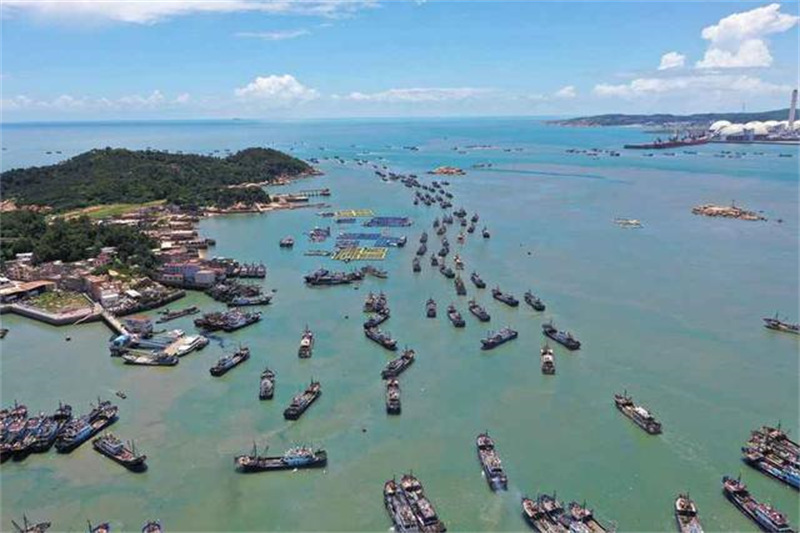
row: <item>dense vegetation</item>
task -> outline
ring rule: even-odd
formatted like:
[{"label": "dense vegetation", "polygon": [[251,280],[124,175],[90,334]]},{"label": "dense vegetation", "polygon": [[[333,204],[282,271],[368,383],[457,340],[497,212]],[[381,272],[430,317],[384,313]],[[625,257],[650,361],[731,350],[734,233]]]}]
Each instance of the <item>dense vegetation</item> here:
[{"label": "dense vegetation", "polygon": [[3,260],[12,259],[16,253],[33,252],[35,263],[58,260],[69,262],[95,257],[104,246],[116,246],[119,260],[124,265],[138,265],[146,269],[155,265],[155,258],[151,250],[158,244],[137,229],[128,226],[95,224],[87,217],[66,220],[58,217],[50,223],[46,223],[44,215],[24,210],[2,213],[2,224],[0,228],[0,252]]},{"label": "dense vegetation", "polygon": [[225,207],[237,202],[267,202],[269,197],[261,188],[245,188],[231,189],[226,186],[244,183],[268,181],[282,175],[292,176],[312,170],[306,163],[277,150],[258,148],[250,148],[223,158],[201,155],[105,148],[87,152],[55,165],[10,170],[0,174],[0,185],[4,199],[15,199],[18,204],[33,204],[50,206],[59,211],[104,204],[127,203],[140,203],[159,200],[186,206],[201,206],[214,205]]},{"label": "dense vegetation", "polygon": [[616,126],[639,125],[660,125],[676,123],[709,124],[718,120],[728,120],[734,123],[745,123],[751,121],[784,120],[788,117],[789,108],[779,110],[745,113],[738,112],[732,113],[712,113],[685,115],[659,114],[643,115],[611,114],[573,118],[553,122],[561,125],[584,126]]}]

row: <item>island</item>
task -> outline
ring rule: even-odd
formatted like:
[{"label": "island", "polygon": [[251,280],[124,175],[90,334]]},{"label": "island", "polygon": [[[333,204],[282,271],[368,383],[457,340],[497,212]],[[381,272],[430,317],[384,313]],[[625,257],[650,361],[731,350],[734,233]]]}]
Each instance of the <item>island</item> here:
[{"label": "island", "polygon": [[753,121],[783,120],[789,115],[789,108],[760,112],[705,113],[685,115],[663,114],[606,114],[548,121],[548,124],[564,126],[587,127],[622,126],[662,127],[669,128],[705,127],[718,120],[726,120],[736,123],[745,123]]},{"label": "island", "polygon": [[766,221],[767,218],[755,212],[746,210],[733,204],[730,206],[721,206],[713,204],[704,204],[695,207],[691,210],[693,214],[711,217],[719,217],[732,218],[751,221]]}]

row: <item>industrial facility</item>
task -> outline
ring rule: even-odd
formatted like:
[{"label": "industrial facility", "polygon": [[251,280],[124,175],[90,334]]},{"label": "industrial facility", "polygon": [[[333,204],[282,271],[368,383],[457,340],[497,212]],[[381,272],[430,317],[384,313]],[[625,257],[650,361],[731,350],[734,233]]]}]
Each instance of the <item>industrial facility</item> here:
[{"label": "industrial facility", "polygon": [[798,93],[796,88],[792,93],[789,114],[786,120],[751,121],[744,124],[721,120],[714,122],[709,128],[709,134],[712,142],[747,142],[793,144],[800,144],[800,122],[795,122]]}]

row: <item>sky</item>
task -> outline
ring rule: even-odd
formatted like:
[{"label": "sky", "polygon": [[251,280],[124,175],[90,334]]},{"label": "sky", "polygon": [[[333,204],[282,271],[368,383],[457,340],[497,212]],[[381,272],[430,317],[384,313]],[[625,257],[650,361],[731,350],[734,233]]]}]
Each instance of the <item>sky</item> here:
[{"label": "sky", "polygon": [[800,2],[655,1],[393,0],[304,0],[102,1],[0,0],[0,118],[2,122],[227,118],[282,119],[369,117],[484,116],[571,116],[605,113],[700,112],[762,110],[788,107],[790,91],[799,85]]}]

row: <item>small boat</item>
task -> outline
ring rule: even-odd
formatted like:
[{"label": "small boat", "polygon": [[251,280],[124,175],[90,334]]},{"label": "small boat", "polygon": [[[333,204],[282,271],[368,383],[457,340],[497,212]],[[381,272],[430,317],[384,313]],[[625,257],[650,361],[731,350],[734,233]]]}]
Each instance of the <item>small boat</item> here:
[{"label": "small boat", "polygon": [[418,257],[414,257],[412,261],[412,271],[415,272],[421,272],[421,266],[420,261]]},{"label": "small boat", "polygon": [[272,399],[274,394],[274,389],[275,373],[267,367],[261,374],[260,378],[259,399],[264,400]]},{"label": "small boat", "polygon": [[740,479],[734,479],[728,476],[724,476],[722,480],[723,484],[723,492],[727,499],[732,503],[746,516],[756,523],[761,530],[774,533],[794,533],[788,522],[786,515],[780,512],[770,505],[766,503],[759,502],[751,495]]},{"label": "small boat", "polygon": [[196,350],[201,350],[207,346],[210,342],[207,337],[200,335],[190,335],[183,338],[176,348],[174,354],[179,357],[182,357]]},{"label": "small boat", "polygon": [[310,330],[307,325],[301,337],[300,344],[298,350],[298,358],[310,358],[312,355],[314,343],[314,335]]},{"label": "small boat", "polygon": [[232,354],[227,355],[219,359],[215,366],[210,369],[210,374],[215,377],[219,377],[250,358],[250,351],[248,347],[240,347],[237,351]]},{"label": "small boat", "polygon": [[471,280],[476,287],[482,289],[486,287],[486,284],[482,279],[477,273],[473,271],[470,277]]},{"label": "small boat", "polygon": [[422,243],[426,243],[428,239],[428,235],[427,232],[423,231],[420,237],[419,242]]},{"label": "small boat", "polygon": [[649,434],[654,435],[662,433],[661,423],[656,420],[648,410],[634,403],[631,396],[630,397],[626,391],[621,394],[615,394],[614,399],[615,405],[620,412],[630,419],[637,425]]},{"label": "small boat", "polygon": [[241,307],[254,306],[267,305],[271,303],[272,297],[271,295],[262,295],[250,296],[236,296],[226,303],[228,307]]},{"label": "small boat", "polygon": [[435,267],[439,265],[439,263],[436,255],[431,255],[430,263],[432,267]]},{"label": "small boat", "polygon": [[283,413],[285,419],[290,420],[297,420],[316,400],[321,394],[321,385],[319,382],[312,380],[309,386],[301,393],[294,396],[290,405]]},{"label": "small boat", "polygon": [[405,349],[401,355],[401,356],[389,362],[382,371],[381,374],[382,379],[395,378],[404,372],[408,367],[412,365],[415,359],[415,351],[411,349]]},{"label": "small boat", "polygon": [[289,470],[324,467],[327,463],[327,454],[325,450],[321,449],[314,450],[310,448],[301,446],[291,448],[281,456],[259,456],[255,442],[252,454],[237,456],[234,460],[236,468],[239,472],[248,473],[282,470]]},{"label": "small boat", "polygon": [[505,327],[496,332],[489,332],[486,338],[481,340],[482,348],[484,350],[490,350],[500,345],[515,339],[518,337],[518,332],[508,327]]},{"label": "small boat", "polygon": [[111,533],[111,528],[110,523],[106,522],[93,526],[91,522],[87,520],[89,533]]},{"label": "small boat", "polygon": [[476,441],[477,453],[487,482],[493,491],[501,490],[507,490],[508,479],[496,450],[494,441],[489,435],[487,431],[478,435]]},{"label": "small boat", "polygon": [[127,396],[123,391],[119,391],[119,390],[115,392],[115,395],[121,399],[126,399],[127,397]]},{"label": "small boat", "polygon": [[21,526],[12,519],[11,522],[17,533],[43,533],[49,529],[51,525],[51,522],[30,523],[25,515],[23,513],[23,525]]},{"label": "small boat", "polygon": [[160,521],[156,520],[157,521],[148,521],[142,528],[142,533],[163,533]]},{"label": "small boat", "polygon": [[501,291],[499,287],[495,287],[497,288],[492,289],[492,294],[493,298],[512,307],[518,307],[519,302],[514,296],[508,293]]},{"label": "small boat", "polygon": [[540,352],[541,370],[543,374],[549,375],[553,375],[556,371],[555,366],[554,353],[552,348],[546,343],[545,346],[541,348]]},{"label": "small boat", "polygon": [[435,318],[437,315],[437,306],[435,301],[431,298],[429,298],[426,303],[426,316],[429,318]]},{"label": "small boat", "polygon": [[425,255],[427,252],[427,248],[426,244],[422,243],[419,247],[416,252],[416,255],[419,257]]},{"label": "small boat", "polygon": [[697,509],[695,504],[688,494],[679,494],[675,500],[674,509],[676,520],[680,533],[704,533],[698,517]]},{"label": "small boat", "polygon": [[525,302],[535,310],[540,312],[545,310],[545,306],[541,299],[536,296],[530,291],[525,291],[524,298]]},{"label": "small boat", "polygon": [[195,306],[191,306],[181,310],[175,311],[171,311],[167,310],[160,312],[161,316],[157,319],[156,323],[164,323],[181,317],[190,315],[195,314],[199,312],[199,308]]},{"label": "small boat", "polygon": [[393,351],[397,349],[397,341],[391,337],[391,335],[382,331],[378,328],[370,328],[364,330],[367,337],[383,347],[389,350]]},{"label": "small boat", "polygon": [[467,294],[466,287],[461,277],[460,276],[456,276],[454,280],[454,284],[457,296],[458,295],[465,295]]},{"label": "small boat", "polygon": [[134,471],[142,471],[146,469],[146,455],[138,455],[132,442],[130,448],[126,447],[123,442],[112,434],[108,433],[93,440],[92,444],[95,450],[128,469]]},{"label": "small boat", "polygon": [[455,278],[455,272],[443,262],[442,263],[439,268],[440,273],[444,276],[449,279],[451,279]]},{"label": "small boat", "polygon": [[482,230],[482,235],[484,239],[489,239],[490,237],[490,233],[486,227],[485,226]]},{"label": "small boat", "polygon": [[453,325],[457,328],[461,328],[465,327],[465,322],[461,314],[457,310],[454,305],[451,304],[447,310],[448,317]]},{"label": "small boat", "polygon": [[772,318],[763,318],[764,323],[765,321],[764,327],[772,330],[796,334],[800,334],[800,324],[793,324],[779,319],[777,314]]},{"label": "small boat", "polygon": [[279,241],[279,247],[284,248],[291,248],[293,247],[295,242],[293,238],[291,236],[287,236]]},{"label": "small boat", "polygon": [[399,415],[401,412],[400,387],[397,378],[390,378],[386,383],[386,410],[389,415]]},{"label": "small boat", "polygon": [[594,516],[594,511],[583,504],[573,501],[568,504],[565,517],[569,523],[570,532],[605,533],[609,531],[614,531],[614,529],[601,525]]},{"label": "small boat", "polygon": [[557,330],[557,328],[553,325],[552,321],[542,325],[542,330],[544,335],[561,344],[571,351],[580,349],[581,345],[580,341],[574,338],[570,332]]},{"label": "small boat", "polygon": [[490,316],[486,310],[476,302],[477,301],[473,299],[469,301],[469,311],[481,321],[486,322],[490,321]]}]

